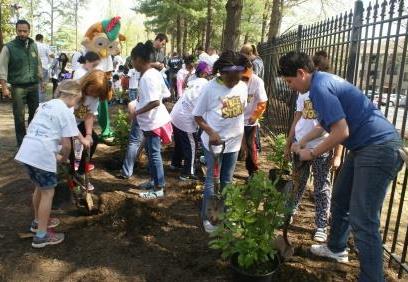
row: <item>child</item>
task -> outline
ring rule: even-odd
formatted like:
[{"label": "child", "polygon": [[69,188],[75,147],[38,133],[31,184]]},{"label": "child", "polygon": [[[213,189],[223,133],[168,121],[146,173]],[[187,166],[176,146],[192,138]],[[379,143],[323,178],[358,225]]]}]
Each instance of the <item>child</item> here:
[{"label": "child", "polygon": [[161,154],[161,139],[164,144],[171,142],[171,136],[172,130],[170,120],[170,116],[162,102],[163,98],[170,97],[170,93],[164,82],[163,78],[160,72],[151,67],[151,57],[154,52],[153,44],[150,40],[145,43],[138,43],[133,49],[131,53],[132,63],[134,67],[141,75],[139,83],[139,94],[137,97],[136,109],[135,114],[137,121],[145,136],[149,162],[149,170],[154,183],[151,186],[151,182],[141,186],[141,188],[150,188],[149,191],[138,194],[143,198],[148,199],[154,199],[164,197],[164,191],[165,185],[164,172]]},{"label": "child", "polygon": [[256,142],[257,139],[256,134],[259,123],[258,120],[262,115],[266,108],[266,103],[268,99],[266,93],[263,80],[254,73],[253,70],[252,65],[248,57],[241,55],[242,64],[245,65],[245,70],[242,75],[242,80],[248,85],[248,94],[247,107],[245,108],[244,119],[244,146],[246,153],[245,165],[250,177],[258,170],[258,152]]},{"label": "child", "polygon": [[[81,87],[83,96],[79,103],[75,106],[74,113],[76,118],[77,126],[79,130],[91,144],[90,151],[90,157],[92,158],[98,143],[98,136],[93,129],[93,126],[95,117],[98,113],[98,105],[100,100],[106,100],[110,90],[109,82],[105,73],[100,70],[92,70],[80,79]],[[80,177],[84,178],[85,170],[86,152],[83,150],[78,169],[78,173]],[[74,150],[71,151],[70,159],[71,165],[74,166],[75,158]],[[90,182],[89,185],[88,190],[93,190],[94,188]],[[88,167],[87,170],[92,170],[92,167]]]},{"label": "child", "polygon": [[[312,60],[307,54],[298,52],[290,52],[279,59],[279,73],[291,89],[303,93],[309,92],[309,98],[317,115],[319,125],[314,128],[300,140],[298,146],[294,150],[299,156],[300,160],[307,161],[312,160],[329,151],[341,143],[349,150],[335,183],[333,190],[331,213],[330,234],[326,244],[311,245],[311,252],[315,255],[331,258],[341,262],[348,262],[347,240],[351,229],[353,231],[356,245],[359,251],[360,269],[359,281],[384,281],[383,262],[383,249],[381,237],[379,230],[380,224],[380,212],[388,186],[391,180],[395,178],[402,165],[402,160],[398,151],[402,144],[401,138],[395,128],[362,92],[352,84],[337,76],[324,72],[315,71]],[[320,136],[324,130],[329,133],[326,139],[312,149],[305,147],[308,142]]]},{"label": "child", "polygon": [[94,69],[99,65],[100,61],[100,57],[97,53],[90,51],[87,52],[87,53],[79,58],[78,61],[81,64],[79,68],[74,72],[73,79],[75,80],[79,79],[85,75],[85,74]]},{"label": "child", "polygon": [[[298,173],[300,177],[299,189],[295,199],[295,206],[294,213],[296,212],[306,188],[307,183],[310,173],[310,168],[312,168],[314,185],[314,195],[316,211],[315,219],[316,231],[313,239],[318,242],[325,242],[327,239],[327,228],[330,210],[331,190],[330,178],[331,178],[330,170],[332,157],[332,152],[328,152],[303,165]],[[309,98],[309,92],[304,93],[299,93],[295,115],[287,140],[285,153],[288,158],[293,142],[298,142],[319,123],[316,116],[313,106]],[[315,67],[321,71],[329,71],[329,67],[327,58],[327,54],[319,52],[314,57]],[[321,136],[309,142],[306,147],[312,149],[321,143],[327,136],[327,132]],[[337,154],[335,163],[341,159],[341,154]]]},{"label": "child", "polygon": [[115,99],[117,103],[122,104],[122,95],[121,80],[119,76],[119,74],[114,74],[112,77],[113,83],[113,87],[115,95],[116,96]]},{"label": "child", "polygon": [[194,161],[196,150],[196,138],[195,134],[197,130],[197,125],[192,114],[192,112],[197,102],[197,100],[203,88],[208,82],[207,78],[210,74],[212,70],[210,66],[205,62],[201,62],[197,67],[195,73],[196,78],[190,81],[184,93],[174,106],[171,115],[174,133],[175,148],[172,157],[171,165],[175,168],[181,168],[182,161],[184,160],[184,164],[182,168],[182,173],[180,177],[181,180],[190,180],[195,179],[194,165]]},{"label": "child", "polygon": [[[19,150],[15,158],[19,162],[23,163],[31,179],[35,186],[35,190],[32,197],[34,212],[34,219],[29,229],[35,233],[32,243],[32,247],[40,248],[61,243],[64,239],[64,234],[50,232],[47,228],[53,228],[59,225],[60,221],[55,218],[50,218],[50,214],[54,190],[57,184],[57,162],[63,163],[67,160],[71,147],[71,143],[70,138],[78,136],[81,141],[85,146],[89,146],[89,142],[80,134],[76,126],[75,118],[70,108],[76,105],[81,98],[80,83],[70,80],[62,81],[55,93],[60,97],[41,104],[28,128],[27,133]],[[59,144],[63,147],[59,151]]]},{"label": "child", "polygon": [[178,98],[182,96],[183,94],[184,89],[186,88],[187,84],[191,79],[195,72],[194,63],[194,57],[190,55],[190,56],[185,57],[184,60],[185,66],[178,71],[177,74],[177,83],[176,81],[177,86],[177,90]]},{"label": "child", "polygon": [[244,131],[244,109],[246,105],[248,93],[248,89],[244,82],[241,81],[241,74],[244,68],[239,61],[239,55],[232,51],[225,51],[215,63],[213,67],[213,74],[219,73],[220,76],[211,80],[203,90],[193,111],[197,123],[203,131],[201,138],[204,147],[207,169],[203,199],[202,212],[203,225],[206,232],[211,232],[215,230],[215,226],[208,220],[207,213],[207,202],[214,192],[213,174],[214,158],[210,151],[210,146],[220,145],[225,141],[225,149],[223,153],[220,157],[220,180],[221,188],[231,182],[239,152]]},{"label": "child", "polygon": [[130,101],[134,101],[136,99],[137,95],[137,90],[139,82],[140,77],[140,73],[133,68],[131,68],[128,73],[129,81],[129,99]]}]

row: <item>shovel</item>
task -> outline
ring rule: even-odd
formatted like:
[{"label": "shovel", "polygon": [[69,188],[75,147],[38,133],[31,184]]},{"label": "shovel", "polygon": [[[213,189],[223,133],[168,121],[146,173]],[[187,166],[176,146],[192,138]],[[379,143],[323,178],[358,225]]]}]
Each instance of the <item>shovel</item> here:
[{"label": "shovel", "polygon": [[209,150],[213,157],[214,161],[213,173],[214,193],[208,201],[206,213],[210,222],[214,225],[218,224],[220,221],[220,216],[224,211],[224,200],[223,202],[220,186],[220,158],[224,151],[225,147],[225,142],[222,142],[221,147],[221,151],[216,153],[214,152],[213,145],[209,144]]},{"label": "shovel", "polygon": [[85,200],[87,209],[90,213],[93,210],[94,206],[92,195],[89,191],[89,174],[90,156],[90,151],[91,150],[87,149],[86,159],[85,168]]},{"label": "shovel", "polygon": [[294,248],[289,240],[288,235],[288,230],[293,213],[294,205],[296,196],[299,190],[300,177],[299,173],[303,167],[307,163],[300,160],[298,154],[293,153],[292,158],[295,169],[292,170],[292,180],[287,183],[284,188],[282,192],[288,195],[287,206],[290,212],[286,214],[284,223],[283,228],[283,234],[276,237],[274,244],[284,261],[294,255]]}]

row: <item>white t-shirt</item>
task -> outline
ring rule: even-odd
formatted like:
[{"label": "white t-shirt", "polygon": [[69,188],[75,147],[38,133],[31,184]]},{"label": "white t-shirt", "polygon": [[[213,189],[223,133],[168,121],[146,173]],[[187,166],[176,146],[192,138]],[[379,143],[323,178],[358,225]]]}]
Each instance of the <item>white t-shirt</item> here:
[{"label": "white t-shirt", "polygon": [[258,121],[257,123],[251,125],[248,123],[249,119],[255,110],[256,110],[258,103],[262,102],[266,102],[268,99],[264,85],[264,84],[263,80],[259,77],[257,75],[253,74],[250,78],[248,82],[248,93],[247,106],[245,109],[245,126],[254,126],[258,125]]},{"label": "white t-shirt", "polygon": [[162,99],[170,96],[170,92],[165,84],[162,76],[160,72],[153,68],[149,68],[141,77],[139,83],[139,94],[136,99],[137,103],[136,105],[136,109],[141,109],[148,104],[153,101],[159,101],[161,105],[147,112],[140,114],[136,116],[140,127],[144,131],[151,131],[155,129],[159,128],[170,122],[171,118],[166,108],[162,103]]},{"label": "white t-shirt", "polygon": [[120,55],[116,55],[115,57],[114,55],[113,63],[117,64],[116,65],[116,71],[119,67],[119,66],[124,64],[124,60],[123,59]]},{"label": "white t-shirt", "polygon": [[[295,127],[295,138],[298,142],[315,127],[319,123],[317,119],[317,115],[314,110],[313,105],[309,97],[309,92],[298,95],[297,101],[296,112],[302,112],[302,116],[297,123]],[[327,137],[327,133],[320,137],[309,142],[306,147],[312,149],[310,148],[314,148],[319,144]]]},{"label": "white t-shirt", "polygon": [[208,65],[212,65],[212,61],[211,57],[205,52],[203,52],[199,55],[198,62],[204,62],[208,64]]},{"label": "white t-shirt", "polygon": [[75,73],[81,66],[81,65],[78,61],[78,59],[82,56],[82,52],[78,51],[76,51],[72,56],[72,57],[71,61],[72,69]]},{"label": "white t-shirt", "polygon": [[101,70],[105,72],[110,72],[114,71],[113,65],[113,61],[110,55],[106,56],[108,57],[102,58],[101,58],[100,62],[96,68],[96,69]]},{"label": "white t-shirt", "polygon": [[208,84],[208,80],[204,78],[196,78],[188,83],[187,87],[184,91],[184,93],[174,106],[171,113],[170,113],[173,124],[179,129],[188,133],[193,133],[197,131],[197,125],[195,121],[192,113],[195,106],[199,97],[204,86]]},{"label": "white t-shirt", "polygon": [[216,54],[211,55],[209,56],[210,60],[210,62],[211,64],[209,65],[213,66],[213,65],[219,58],[220,57]]},{"label": "white t-shirt", "polygon": [[73,78],[75,80],[82,78],[88,71],[83,67],[84,66],[80,64],[78,68],[75,70]]},{"label": "white t-shirt", "polygon": [[139,72],[132,68],[133,69],[130,69],[128,73],[129,79],[129,89],[137,89],[138,87],[140,76],[140,72]]},{"label": "white t-shirt", "polygon": [[[241,81],[232,88],[226,87],[218,78],[214,78],[206,85],[201,94],[193,111],[193,116],[202,116],[213,130],[219,134],[222,140],[225,140],[225,153],[236,152],[240,150],[244,129],[244,111],[247,101],[248,89],[245,83]],[[206,149],[209,150],[209,135],[204,131],[201,136],[201,139]]]},{"label": "white t-shirt", "polygon": [[53,99],[51,100],[40,104],[35,115],[28,128],[27,133],[19,150],[16,155],[15,159],[18,161],[43,170],[51,172],[56,172],[56,155],[59,151],[59,145],[62,137],[73,137],[78,135],[79,133],[75,120],[75,118],[71,111],[61,99]]},{"label": "white t-shirt", "polygon": [[38,51],[38,54],[40,58],[43,70],[44,69],[48,69],[51,62],[50,61],[50,56],[52,53],[52,52],[49,46],[46,44],[40,42],[36,42],[37,47]]}]

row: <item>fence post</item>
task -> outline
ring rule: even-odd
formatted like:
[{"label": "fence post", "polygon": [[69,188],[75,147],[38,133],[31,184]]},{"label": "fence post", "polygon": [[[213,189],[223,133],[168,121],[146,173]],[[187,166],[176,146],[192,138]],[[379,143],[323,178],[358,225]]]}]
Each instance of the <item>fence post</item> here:
[{"label": "fence post", "polygon": [[298,25],[297,38],[296,47],[296,49],[299,53],[301,50],[301,46],[302,34],[302,30],[303,26],[302,25]]},{"label": "fence post", "polygon": [[359,42],[361,37],[363,18],[363,11],[364,13],[363,2],[360,0],[355,1],[353,20],[351,37],[350,42],[350,48],[349,52],[347,69],[346,78],[350,83],[353,83],[355,72],[359,66],[356,66],[358,50]]}]

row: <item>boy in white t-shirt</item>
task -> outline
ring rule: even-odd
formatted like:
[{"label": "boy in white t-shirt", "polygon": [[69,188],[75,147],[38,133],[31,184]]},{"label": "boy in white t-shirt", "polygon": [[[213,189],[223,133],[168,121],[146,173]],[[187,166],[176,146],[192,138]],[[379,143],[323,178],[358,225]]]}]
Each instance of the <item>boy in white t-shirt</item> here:
[{"label": "boy in white t-shirt", "polygon": [[[47,229],[55,227],[60,223],[58,219],[50,217],[51,206],[55,188],[57,184],[57,162],[63,163],[67,161],[71,148],[71,137],[79,137],[81,141],[85,146],[89,146],[89,142],[79,133],[71,108],[76,105],[81,98],[81,92],[79,83],[71,80],[62,81],[56,91],[60,97],[41,104],[27,130],[27,134],[24,138],[22,145],[16,155],[15,160],[23,163],[31,179],[35,186],[33,197],[34,219],[29,229],[35,233],[32,243],[32,247],[40,248],[61,243],[64,239],[64,234],[51,232]],[[62,145],[61,149],[58,147]]]},{"label": "boy in white t-shirt", "polygon": [[181,180],[196,180],[195,173],[194,163],[196,151],[196,140],[197,124],[192,113],[192,112],[203,89],[208,83],[207,77],[211,74],[212,69],[206,62],[200,62],[195,71],[195,78],[189,82],[183,94],[174,106],[170,114],[172,119],[175,147],[172,156],[171,166],[174,168],[179,168],[183,170],[180,177]]},{"label": "boy in white t-shirt", "polygon": [[165,182],[163,164],[161,154],[161,141],[165,144],[170,143],[172,134],[171,119],[166,107],[162,104],[162,99],[170,97],[170,92],[167,87],[160,72],[151,67],[151,57],[154,52],[153,44],[150,40],[145,43],[138,43],[133,49],[131,53],[132,64],[141,75],[139,83],[139,93],[136,99],[135,111],[134,114],[145,138],[149,162],[149,171],[153,180],[153,186],[151,181],[140,187],[150,190],[139,194],[143,199],[154,199],[164,197]]},{"label": "boy in white t-shirt", "polygon": [[[301,166],[300,171],[297,172],[300,176],[299,187],[295,200],[294,214],[298,208],[301,199],[306,189],[307,182],[310,174],[310,169],[312,167],[315,204],[316,208],[315,223],[317,228],[313,239],[318,242],[325,242],[327,239],[327,227],[330,213],[331,187],[330,177],[331,179],[330,167],[338,168],[341,157],[341,149],[337,147],[334,157],[332,152],[328,152]],[[296,104],[296,110],[293,122],[287,140],[287,146],[285,152],[288,158],[291,146],[297,146],[297,143],[313,129],[319,123],[311,101],[309,98],[309,92],[302,94],[299,93]],[[316,68],[322,71],[328,71],[329,67],[326,53],[325,57],[318,54],[313,57]],[[327,137],[327,132],[321,136],[307,143],[306,147],[312,149],[316,147]]]},{"label": "boy in white t-shirt", "polygon": [[210,151],[220,152],[220,145],[225,144],[224,150],[220,157],[220,184],[221,188],[232,182],[232,179],[244,132],[244,111],[247,101],[248,89],[245,83],[240,80],[244,66],[240,65],[240,58],[238,54],[232,51],[224,51],[213,67],[213,74],[219,73],[220,76],[211,80],[203,90],[193,111],[193,114],[197,123],[203,131],[201,138],[204,148],[207,170],[204,191],[202,209],[201,213],[203,222],[203,226],[206,232],[213,232],[216,228],[210,221],[207,214],[207,207],[208,201],[214,193],[213,171],[215,161],[214,156]]},{"label": "boy in white t-shirt", "polygon": [[246,157],[245,161],[246,167],[250,177],[258,170],[258,162],[257,137],[258,120],[262,115],[266,108],[266,104],[268,99],[266,93],[263,80],[254,73],[253,70],[252,65],[248,57],[241,55],[241,59],[246,68],[242,75],[242,81],[246,82],[248,89],[248,95],[247,106],[245,109],[244,117],[245,121],[244,135],[243,146],[246,153]]}]

